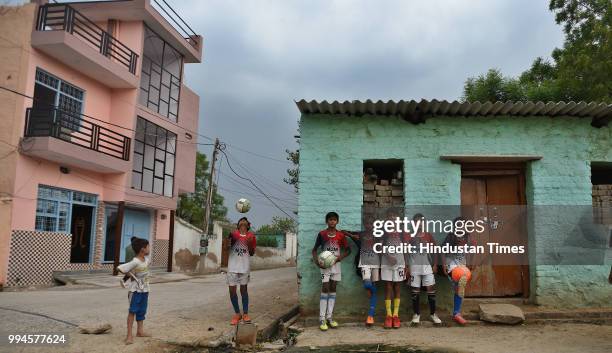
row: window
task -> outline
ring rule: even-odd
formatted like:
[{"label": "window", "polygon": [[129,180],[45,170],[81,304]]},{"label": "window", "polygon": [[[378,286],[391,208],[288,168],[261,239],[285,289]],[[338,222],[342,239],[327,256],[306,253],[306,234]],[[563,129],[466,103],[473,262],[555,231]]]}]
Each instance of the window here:
[{"label": "window", "polygon": [[178,118],[178,112],[183,60],[183,56],[151,30],[145,26],[145,35],[140,86],[139,103],[169,119],[176,122]]},{"label": "window", "polygon": [[78,130],[79,126],[78,115],[82,113],[84,101],[84,90],[81,89],[39,68],[36,71],[33,107],[38,113],[33,115],[38,119],[50,119],[54,116],[53,109],[57,108],[68,113],[76,113],[76,115],[64,114],[63,117],[68,119],[68,127],[64,123],[62,127],[67,127],[73,130]]},{"label": "window", "polygon": [[173,184],[176,149],[176,134],[164,129],[159,126],[138,116],[135,138],[133,165],[133,169],[132,188],[169,197],[173,197]]},{"label": "window", "polygon": [[97,206],[97,196],[92,194],[40,185],[38,189],[38,193],[36,213],[35,228],[37,231],[60,232],[69,233],[71,225],[70,218],[73,204],[77,204]]}]

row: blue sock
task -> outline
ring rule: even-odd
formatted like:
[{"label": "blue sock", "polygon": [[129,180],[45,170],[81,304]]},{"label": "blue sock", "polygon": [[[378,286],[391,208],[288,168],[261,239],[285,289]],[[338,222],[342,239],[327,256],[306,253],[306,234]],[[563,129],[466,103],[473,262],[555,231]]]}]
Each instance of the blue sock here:
[{"label": "blue sock", "polygon": [[249,299],[248,292],[245,291],[244,293],[241,292],[242,301],[243,313],[246,314],[248,313],[249,307]]},{"label": "blue sock", "polygon": [[231,295],[230,293],[230,299],[234,310],[236,314],[239,314],[240,312],[239,304],[238,303],[238,299],[237,295]]},{"label": "blue sock", "polygon": [[371,295],[369,299],[369,305],[368,316],[374,316],[375,314],[375,309],[377,300],[376,293],[376,287],[371,281],[368,281],[364,282],[364,288],[365,288],[370,291]]},{"label": "blue sock", "polygon": [[454,295],[454,302],[453,317],[461,312],[462,299],[464,298],[460,297],[456,292]]}]

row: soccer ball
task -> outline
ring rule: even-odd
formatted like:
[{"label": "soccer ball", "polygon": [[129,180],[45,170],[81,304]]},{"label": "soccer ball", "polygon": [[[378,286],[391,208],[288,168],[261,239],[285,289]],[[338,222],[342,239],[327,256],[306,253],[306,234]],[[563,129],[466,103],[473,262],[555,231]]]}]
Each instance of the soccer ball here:
[{"label": "soccer ball", "polygon": [[238,200],[235,205],[236,210],[241,213],[245,213],[249,211],[251,207],[251,204],[249,200],[244,198],[242,198]]},{"label": "soccer ball", "polygon": [[318,261],[320,265],[324,268],[329,268],[333,265],[336,260],[336,257],[332,252],[328,251],[323,251],[318,257]]},{"label": "soccer ball", "polygon": [[458,282],[460,281],[461,277],[465,277],[466,281],[470,281],[471,277],[471,272],[467,267],[463,266],[456,266],[451,272],[451,276],[453,280],[453,281]]}]

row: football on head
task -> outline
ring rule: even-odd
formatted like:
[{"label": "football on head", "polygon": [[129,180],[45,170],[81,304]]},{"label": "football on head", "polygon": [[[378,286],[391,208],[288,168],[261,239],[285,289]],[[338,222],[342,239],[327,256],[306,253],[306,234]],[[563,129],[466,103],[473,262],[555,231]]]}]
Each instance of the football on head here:
[{"label": "football on head", "polygon": [[249,200],[245,198],[242,198],[238,200],[235,205],[236,210],[240,213],[245,213],[249,211],[251,207],[251,204]]}]

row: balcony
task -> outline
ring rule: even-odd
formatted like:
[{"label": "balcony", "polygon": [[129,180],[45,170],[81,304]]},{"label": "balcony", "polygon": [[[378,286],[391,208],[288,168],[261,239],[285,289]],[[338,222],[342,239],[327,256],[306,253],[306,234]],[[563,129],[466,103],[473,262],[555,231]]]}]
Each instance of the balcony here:
[{"label": "balcony", "polygon": [[84,119],[81,115],[69,112],[56,108],[27,108],[26,113],[26,119],[24,135],[25,139],[22,145],[22,153],[28,155],[87,170],[103,173],[124,173],[131,170],[131,164],[129,160],[131,139],[114,131]]},{"label": "balcony", "polygon": [[78,71],[97,80],[112,88],[137,88],[139,80],[136,74],[138,55],[129,48],[71,6],[66,4],[47,4],[39,7],[36,29],[32,35],[32,46],[57,59]]}]

